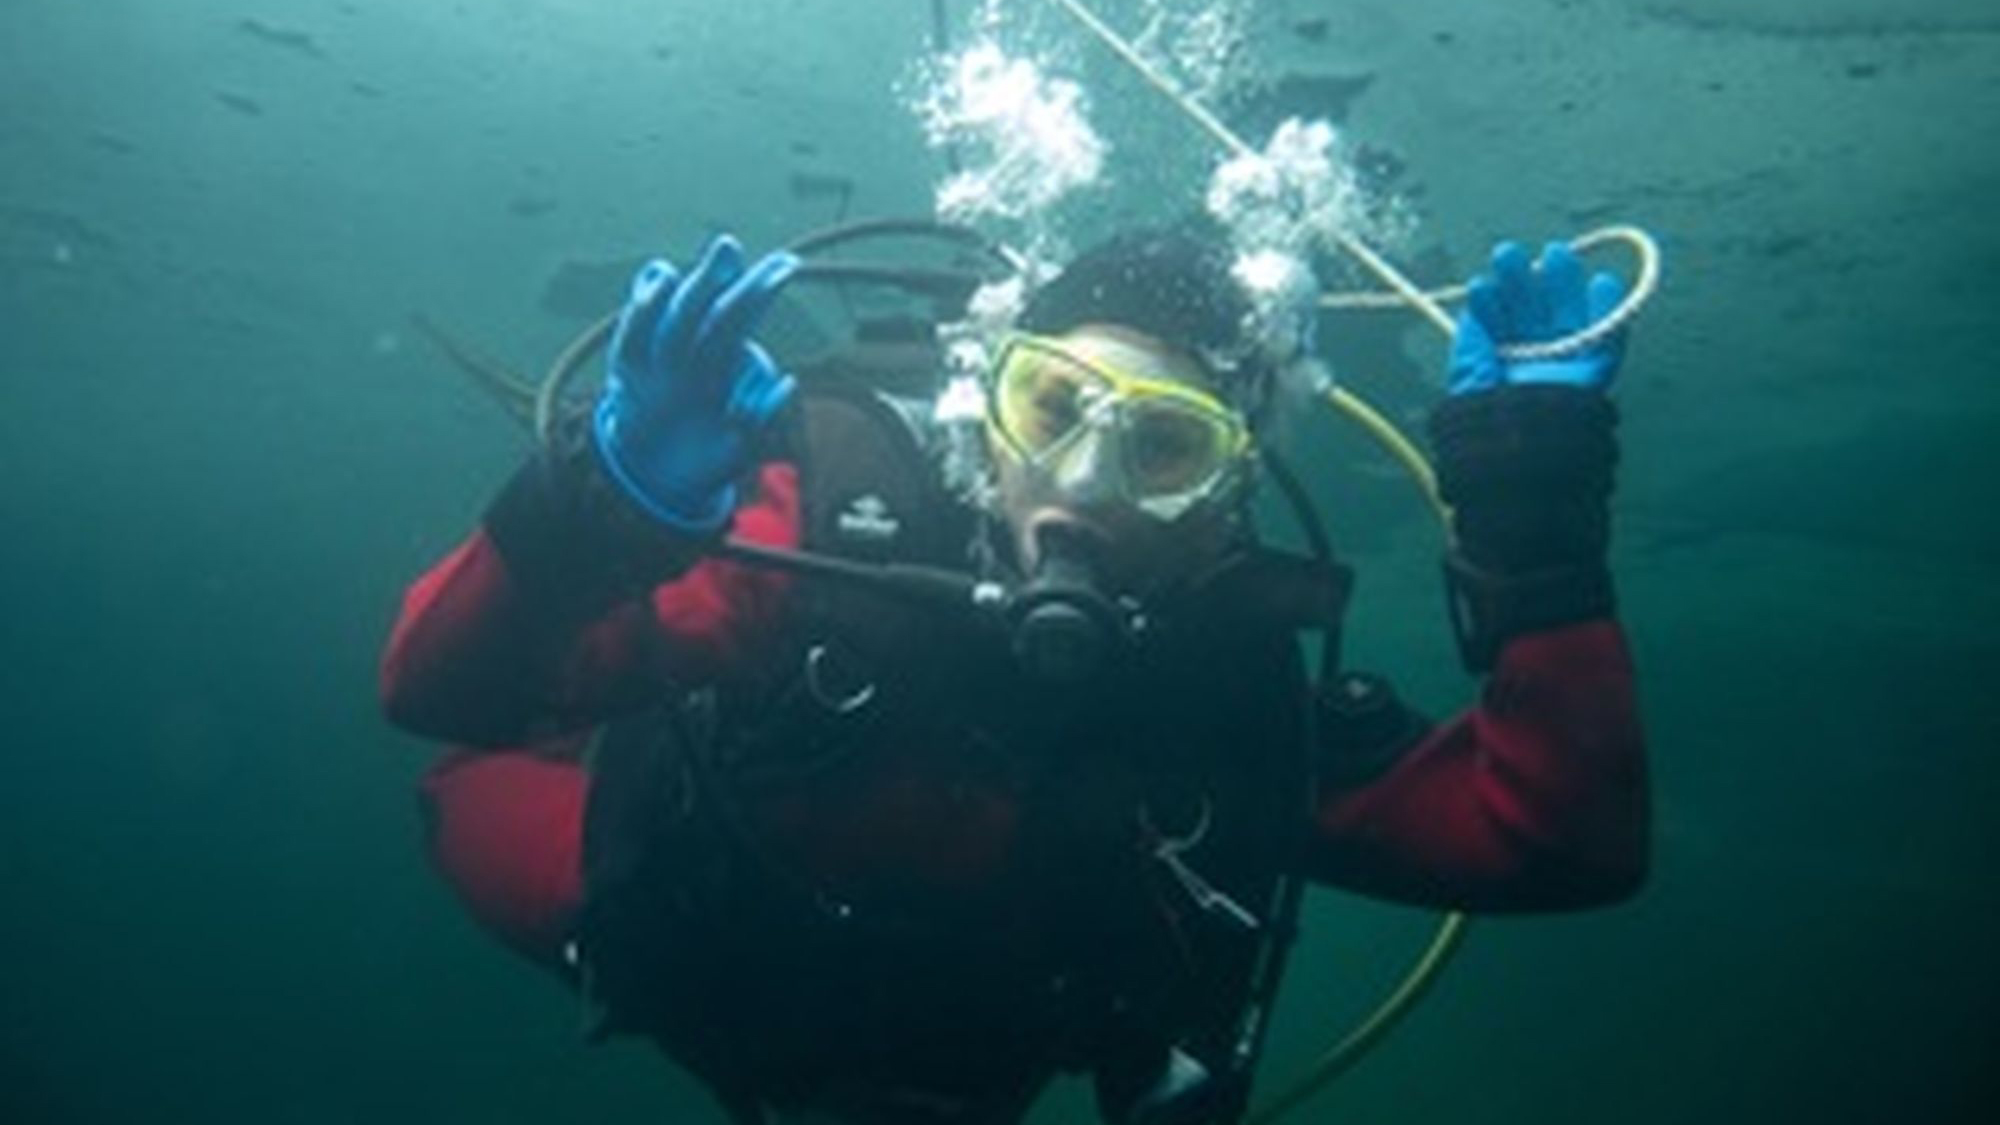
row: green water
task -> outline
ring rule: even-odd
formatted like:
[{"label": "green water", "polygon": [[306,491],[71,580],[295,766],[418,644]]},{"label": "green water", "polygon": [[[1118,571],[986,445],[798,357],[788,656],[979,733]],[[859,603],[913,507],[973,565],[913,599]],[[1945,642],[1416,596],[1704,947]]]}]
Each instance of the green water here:
[{"label": "green water", "polygon": [[[343,1122],[717,1121],[697,1092],[640,1047],[584,1047],[571,1000],[465,922],[419,856],[411,788],[426,751],[378,717],[372,669],[402,586],[463,534],[525,448],[517,432],[408,328],[420,312],[533,369],[578,328],[616,266],[729,226],[757,248],[851,211],[922,213],[939,166],[891,91],[931,32],[928,0],[683,0],[682,4],[345,0],[7,0],[0,11],[0,706],[9,734],[0,809],[0,1122]],[[1992,517],[2000,395],[1991,334],[2000,290],[2000,15],[1983,2],[1296,1],[1266,4],[1256,48],[1309,91],[1344,91],[1345,128],[1400,159],[1426,224],[1405,257],[1427,281],[1463,276],[1503,234],[1543,240],[1616,219],[1646,224],[1667,246],[1670,284],[1641,323],[1619,392],[1625,419],[1616,568],[1639,660],[1657,781],[1658,868],[1638,902],[1596,915],[1484,923],[1435,996],[1389,1044],[1298,1121],[1399,1122],[1985,1121],[1995,1100],[1995,828],[2000,796],[2000,524]],[[1468,698],[1447,654],[1423,512],[1349,431],[1312,420],[1315,479],[1364,581],[1350,651],[1440,712]],[[1291,1073],[1386,986],[1425,933],[1423,916],[1317,893],[1266,1073]],[[1441,348],[1415,320],[1349,318],[1322,330],[1345,376],[1398,412],[1428,402]],[[1124,179],[1103,213],[1146,212],[1138,171],[1201,152],[1181,121],[1080,45]],[[1062,1089],[1037,1120],[1086,1121],[1084,1099]]]}]

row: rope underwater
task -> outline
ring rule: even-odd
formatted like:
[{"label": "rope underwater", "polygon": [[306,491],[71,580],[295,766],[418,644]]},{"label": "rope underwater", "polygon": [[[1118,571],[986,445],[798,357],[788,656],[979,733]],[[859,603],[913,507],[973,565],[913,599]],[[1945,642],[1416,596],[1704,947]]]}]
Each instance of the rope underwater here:
[{"label": "rope underwater", "polygon": [[[1580,253],[1612,241],[1631,243],[1640,257],[1639,277],[1624,301],[1606,317],[1572,335],[1551,341],[1503,346],[1499,350],[1503,360],[1551,359],[1584,350],[1630,321],[1657,290],[1660,252],[1653,238],[1638,227],[1621,225],[1598,229],[1571,241],[1571,247]],[[1456,334],[1455,323],[1439,302],[1463,295],[1463,286],[1427,293],[1373,249],[1343,230],[1333,232],[1337,244],[1389,287],[1386,292],[1327,295],[1321,299],[1322,306],[1334,308],[1377,308],[1407,304],[1449,336]],[[1258,158],[1260,154],[1212,113],[1177,88],[1169,78],[1078,0],[1052,0],[1235,157]]]}]

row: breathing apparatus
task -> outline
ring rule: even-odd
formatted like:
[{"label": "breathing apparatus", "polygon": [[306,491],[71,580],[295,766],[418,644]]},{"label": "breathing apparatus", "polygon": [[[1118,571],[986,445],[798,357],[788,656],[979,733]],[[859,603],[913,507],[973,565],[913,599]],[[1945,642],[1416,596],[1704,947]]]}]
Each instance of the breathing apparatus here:
[{"label": "breathing apparatus", "polygon": [[1120,600],[1108,595],[1090,555],[1074,536],[1058,533],[1043,536],[1038,563],[1026,581],[1011,595],[1010,646],[1019,665],[1033,677],[1051,683],[1081,682],[1110,660],[1113,649],[1132,643],[1146,628],[1146,619],[1134,602]]}]

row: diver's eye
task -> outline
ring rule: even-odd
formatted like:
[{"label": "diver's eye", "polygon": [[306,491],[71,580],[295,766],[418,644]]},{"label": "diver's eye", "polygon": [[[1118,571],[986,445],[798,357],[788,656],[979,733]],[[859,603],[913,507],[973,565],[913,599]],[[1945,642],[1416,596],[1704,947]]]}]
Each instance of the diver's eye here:
[{"label": "diver's eye", "polygon": [[1216,468],[1220,446],[1212,426],[1203,420],[1177,411],[1160,410],[1147,412],[1133,425],[1128,442],[1129,467],[1138,485],[1147,492],[1170,492],[1196,487]]},{"label": "diver's eye", "polygon": [[1074,385],[1059,380],[1047,380],[1033,392],[1022,438],[1037,446],[1049,444],[1067,434],[1082,422],[1082,409]]},{"label": "diver's eye", "polygon": [[1001,422],[1012,438],[1034,453],[1062,440],[1086,422],[1094,376],[1059,356],[1024,349],[1004,364],[1000,379]]}]

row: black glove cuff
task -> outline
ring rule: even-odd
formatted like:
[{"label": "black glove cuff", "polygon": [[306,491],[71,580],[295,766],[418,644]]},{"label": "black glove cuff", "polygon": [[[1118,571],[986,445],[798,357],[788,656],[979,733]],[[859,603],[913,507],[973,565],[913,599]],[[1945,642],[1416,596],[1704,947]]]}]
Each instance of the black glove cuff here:
[{"label": "black glove cuff", "polygon": [[644,514],[607,476],[590,439],[588,416],[573,415],[559,421],[547,445],[518,470],[489,506],[483,521],[486,535],[506,562],[511,576],[536,597],[591,613],[619,601],[642,596],[691,567],[720,533],[703,538],[675,532]]},{"label": "black glove cuff", "polygon": [[1444,562],[1448,603],[1463,662],[1474,672],[1489,671],[1505,643],[1518,635],[1609,616],[1616,610],[1613,586],[1605,561],[1609,538],[1609,504],[1617,461],[1616,408],[1600,391],[1556,385],[1523,385],[1449,398],[1434,410],[1431,421],[1441,495],[1454,511],[1455,549]]},{"label": "black glove cuff", "polygon": [[1465,558],[1483,569],[1507,576],[1602,561],[1608,542],[1608,507],[1617,459],[1615,406],[1598,391],[1562,386],[1527,385],[1449,398],[1434,409],[1431,424],[1442,498],[1454,508],[1456,541]]},{"label": "black glove cuff", "polygon": [[1599,391],[1559,385],[1514,385],[1474,394],[1448,397],[1433,410],[1430,427],[1444,499],[1455,505],[1487,499],[1505,499],[1524,492],[1565,491],[1608,495],[1617,459],[1615,405]]},{"label": "black glove cuff", "polygon": [[1481,568],[1456,551],[1445,558],[1444,569],[1447,603],[1462,662],[1470,672],[1490,672],[1506,643],[1517,636],[1615,615],[1615,593],[1609,569],[1601,561],[1506,576]]}]

